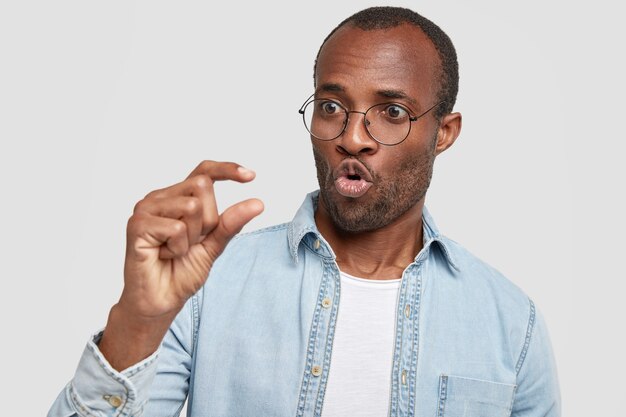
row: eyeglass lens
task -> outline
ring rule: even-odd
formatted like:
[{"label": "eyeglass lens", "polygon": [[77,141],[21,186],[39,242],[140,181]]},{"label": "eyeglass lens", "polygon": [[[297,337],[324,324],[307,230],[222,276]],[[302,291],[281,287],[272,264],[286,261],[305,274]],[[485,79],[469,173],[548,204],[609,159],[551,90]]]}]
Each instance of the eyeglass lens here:
[{"label": "eyeglass lens", "polygon": [[[364,124],[370,135],[379,142],[387,144],[393,144],[401,142],[408,136],[411,126],[410,115],[404,107],[393,103],[383,103],[369,108],[364,115]],[[349,112],[339,104],[331,100],[316,99],[309,102],[303,110],[304,122],[308,131],[315,137],[321,140],[331,140],[337,138],[343,133],[351,113],[361,113],[359,112]]]}]

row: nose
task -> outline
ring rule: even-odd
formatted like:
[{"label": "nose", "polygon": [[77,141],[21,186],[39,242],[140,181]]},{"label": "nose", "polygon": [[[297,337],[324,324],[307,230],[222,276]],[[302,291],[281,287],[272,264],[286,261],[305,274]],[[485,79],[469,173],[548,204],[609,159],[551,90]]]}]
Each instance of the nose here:
[{"label": "nose", "polygon": [[371,136],[366,129],[367,120],[365,118],[365,113],[357,111],[349,111],[345,129],[342,134],[338,139],[336,145],[339,152],[351,155],[370,154],[374,153],[378,149],[379,145]]}]

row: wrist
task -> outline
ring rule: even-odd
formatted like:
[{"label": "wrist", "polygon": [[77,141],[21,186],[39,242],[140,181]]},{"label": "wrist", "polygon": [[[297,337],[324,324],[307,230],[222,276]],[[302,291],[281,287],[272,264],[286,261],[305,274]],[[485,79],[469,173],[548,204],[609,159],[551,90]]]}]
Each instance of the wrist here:
[{"label": "wrist", "polygon": [[174,319],[175,315],[160,316],[156,318],[143,318],[126,311],[119,303],[111,308],[106,326],[98,345],[101,352],[114,369],[121,371],[145,359],[154,353],[159,347],[169,327]]}]

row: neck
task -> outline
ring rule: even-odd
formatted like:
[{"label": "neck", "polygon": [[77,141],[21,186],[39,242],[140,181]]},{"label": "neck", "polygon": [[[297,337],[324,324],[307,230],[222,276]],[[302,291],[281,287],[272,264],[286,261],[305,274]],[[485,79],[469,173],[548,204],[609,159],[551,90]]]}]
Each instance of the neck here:
[{"label": "neck", "polygon": [[424,199],[420,200],[416,205],[391,223],[379,229],[365,232],[348,232],[341,229],[333,222],[320,199],[315,214],[315,219],[318,229],[332,248],[336,255],[336,260],[340,270],[354,276],[370,279],[389,279],[400,278],[406,266],[412,262],[423,246],[423,229],[422,214]]}]

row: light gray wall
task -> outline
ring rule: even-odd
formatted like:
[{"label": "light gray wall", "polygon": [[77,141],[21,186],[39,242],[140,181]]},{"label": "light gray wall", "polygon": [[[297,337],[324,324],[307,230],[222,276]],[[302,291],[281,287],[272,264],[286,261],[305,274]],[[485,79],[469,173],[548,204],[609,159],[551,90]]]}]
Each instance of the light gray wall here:
[{"label": "light gray wall", "polygon": [[[219,184],[221,207],[250,195],[264,199],[267,210],[248,229],[289,220],[306,192],[317,187],[309,142],[296,110],[312,90],[312,62],[321,40],[341,19],[373,1],[267,2],[242,2],[84,1],[13,1],[0,4],[0,222],[1,328],[4,390],[3,415],[43,415],[65,383],[70,379],[88,336],[105,324],[108,310],[121,293],[125,224],[135,202],[152,189],[178,182],[202,159],[235,160],[258,171],[258,179],[249,185]],[[622,123],[625,67],[622,42],[626,35],[618,11],[603,0],[583,5],[565,0],[512,2],[455,0],[395,3],[415,8],[442,26],[456,43],[460,59],[461,85],[457,109],[464,114],[463,133],[456,145],[439,158],[427,203],[443,231],[506,274],[532,296],[548,321],[558,362],[564,402],[564,416],[616,416],[625,372],[623,320],[624,183]]]}]

